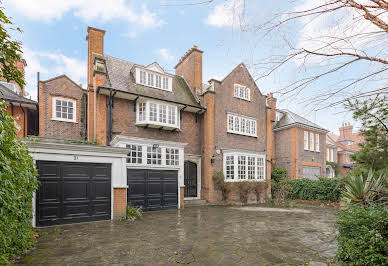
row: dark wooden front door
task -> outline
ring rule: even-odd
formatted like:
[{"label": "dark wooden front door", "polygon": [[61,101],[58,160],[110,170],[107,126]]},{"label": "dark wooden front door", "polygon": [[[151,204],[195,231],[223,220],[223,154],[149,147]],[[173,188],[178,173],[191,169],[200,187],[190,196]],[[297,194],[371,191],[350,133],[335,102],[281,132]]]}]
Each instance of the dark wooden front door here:
[{"label": "dark wooden front door", "polygon": [[197,197],[197,164],[194,163],[187,160],[184,164],[184,186],[185,184],[184,193],[184,197]]},{"label": "dark wooden front door", "polygon": [[101,220],[108,220],[111,216],[111,164],[82,163],[63,162],[49,161],[37,161],[37,165],[39,176],[40,186],[37,195],[36,200],[37,226],[43,226]]},{"label": "dark wooden front door", "polygon": [[178,171],[174,170],[162,170],[140,169],[127,169],[127,177],[128,185],[127,202],[131,203],[132,206],[137,207],[141,207],[144,211],[148,211],[170,209],[174,209],[178,208]]}]

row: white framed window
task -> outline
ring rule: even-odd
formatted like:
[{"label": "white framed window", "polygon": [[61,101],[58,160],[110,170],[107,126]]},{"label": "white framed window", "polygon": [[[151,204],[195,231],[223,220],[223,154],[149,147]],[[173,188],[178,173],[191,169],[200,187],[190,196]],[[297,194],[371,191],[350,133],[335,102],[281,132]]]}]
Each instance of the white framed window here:
[{"label": "white framed window", "polygon": [[248,179],[250,180],[255,179],[255,169],[256,171],[255,166],[256,168],[255,163],[256,158],[251,156],[248,156]]},{"label": "white framed window", "polygon": [[250,101],[250,88],[247,87],[243,85],[235,83],[234,86],[234,97],[242,99],[249,101]]},{"label": "white framed window", "polygon": [[126,145],[126,147],[130,150],[128,154],[127,161],[127,163],[132,164],[142,164],[142,146],[140,145]]},{"label": "white framed window", "polygon": [[256,127],[256,120],[251,118],[249,118],[242,116],[237,115],[228,113],[227,116],[227,132],[232,133],[250,136],[255,137],[257,137]]},{"label": "white framed window", "polygon": [[225,179],[228,179],[233,180],[234,178],[234,157],[233,155],[229,155],[224,158],[226,158],[225,161],[226,166],[225,167]]},{"label": "white framed window", "polygon": [[246,156],[244,155],[239,155],[238,158],[238,178],[239,180],[243,180],[247,179],[247,173]]},{"label": "white framed window", "polygon": [[144,102],[141,103],[140,102],[138,106],[139,108],[138,114],[139,113],[138,117],[139,121],[145,121],[146,119],[146,103]]},{"label": "white framed window", "polygon": [[330,157],[330,153],[331,149],[329,148],[327,148],[326,155],[326,160],[330,162],[331,161]]},{"label": "white framed window", "polygon": [[137,67],[135,71],[135,75],[136,83],[150,87],[159,89],[172,92],[172,82],[173,76],[172,76],[168,74],[164,75],[163,74],[159,74],[149,70]]},{"label": "white framed window", "polygon": [[152,73],[147,73],[148,79],[147,85],[153,87],[154,87],[154,74]]},{"label": "white framed window", "polygon": [[331,156],[329,157],[331,157],[331,161],[334,162],[334,149],[331,149],[330,154],[331,152]]},{"label": "white framed window", "polygon": [[304,150],[308,150],[309,148],[308,131],[304,131]]},{"label": "white framed window", "polygon": [[310,132],[310,140],[309,138],[310,144],[310,148],[309,146],[310,150],[310,151],[314,151],[314,133],[312,132]]},{"label": "white framed window", "polygon": [[53,97],[52,108],[52,119],[55,120],[69,122],[76,122],[76,101],[72,99],[57,97]]},{"label": "white framed window", "polygon": [[315,136],[315,150],[316,152],[320,152],[320,146],[319,148],[320,144],[319,137],[319,133],[316,133]]},{"label": "white framed window", "polygon": [[178,149],[166,148],[166,165],[173,165],[178,166],[179,164],[179,151]]},{"label": "white framed window", "polygon": [[244,181],[264,181],[266,177],[265,170],[265,154],[255,154],[239,152],[228,152],[224,154],[224,171],[225,181],[233,182]]},{"label": "white framed window", "polygon": [[145,85],[146,85],[146,72],[141,70],[140,71],[140,82],[138,83]]},{"label": "white framed window", "polygon": [[156,122],[158,117],[157,115],[158,105],[155,103],[151,103],[153,102],[149,103],[149,120],[155,122]]},{"label": "white framed window", "polygon": [[147,164],[152,165],[161,165],[162,163],[162,152],[160,147],[147,146]]},{"label": "white framed window", "polygon": [[178,118],[178,107],[174,105],[165,104],[160,102],[147,101],[143,102],[137,103],[137,116],[136,114],[137,119],[136,124],[148,124],[160,126],[170,128],[179,128],[180,122]]}]

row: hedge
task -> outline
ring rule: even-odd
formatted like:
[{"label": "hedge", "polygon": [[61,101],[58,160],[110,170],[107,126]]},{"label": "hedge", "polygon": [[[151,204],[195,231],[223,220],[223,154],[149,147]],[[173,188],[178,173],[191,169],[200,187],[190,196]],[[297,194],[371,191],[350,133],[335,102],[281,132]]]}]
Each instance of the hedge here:
[{"label": "hedge", "polygon": [[37,176],[32,157],[29,155],[27,147],[16,137],[16,127],[12,116],[5,112],[6,105],[4,101],[0,100],[0,264],[7,264],[10,259],[24,252],[33,245],[34,241],[31,222],[32,216],[32,202],[33,192],[37,189],[38,183],[36,176]]},{"label": "hedge", "polygon": [[388,207],[384,206],[374,207],[366,207],[354,206],[340,212],[339,212],[336,224],[338,231],[337,237],[338,243],[338,249],[336,257],[338,261],[346,265],[388,265]]},{"label": "hedge", "polygon": [[311,200],[339,202],[341,196],[341,192],[343,188],[343,183],[341,179],[335,178],[329,178],[321,177],[316,180],[313,180],[305,178],[292,180],[288,180],[284,181],[285,184],[289,184],[292,188],[292,189],[286,198],[292,199]]}]

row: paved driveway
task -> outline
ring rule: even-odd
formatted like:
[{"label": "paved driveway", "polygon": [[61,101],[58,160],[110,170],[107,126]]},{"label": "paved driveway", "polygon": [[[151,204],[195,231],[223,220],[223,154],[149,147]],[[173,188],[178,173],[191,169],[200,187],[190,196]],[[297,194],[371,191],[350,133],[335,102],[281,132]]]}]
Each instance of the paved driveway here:
[{"label": "paved driveway", "polygon": [[234,207],[206,206],[204,207],[192,207],[181,210],[170,210],[145,213],[142,219],[132,223],[107,221],[68,225],[41,229],[44,233],[38,240],[36,248],[27,255],[20,263],[25,264],[46,264],[50,265],[69,264],[86,264],[90,265],[101,264],[172,265],[176,264],[207,265],[230,265],[241,264],[245,265],[306,264],[311,261],[318,262],[327,262],[334,254],[336,247],[333,223],[335,219],[335,209],[329,208],[307,207],[295,209],[281,209],[258,207]]}]

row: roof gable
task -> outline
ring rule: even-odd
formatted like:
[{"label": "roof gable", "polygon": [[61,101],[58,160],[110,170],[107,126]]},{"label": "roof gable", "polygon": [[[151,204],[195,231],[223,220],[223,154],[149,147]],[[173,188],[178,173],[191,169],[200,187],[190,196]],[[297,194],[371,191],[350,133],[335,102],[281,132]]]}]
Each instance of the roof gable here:
[{"label": "roof gable", "polygon": [[249,71],[244,63],[240,63],[226,76],[222,79],[221,83],[222,83],[230,76],[237,71],[238,71],[239,68],[242,68],[246,75],[243,75],[247,77],[249,77],[248,78],[252,84],[253,84],[255,89],[259,92],[260,95],[262,95],[262,94],[256,83],[256,82],[253,78]]},{"label": "roof gable", "polygon": [[44,81],[40,81],[40,82],[45,83],[50,83],[52,81],[59,79],[66,79],[82,90],[82,87],[74,81],[67,76],[68,75],[63,74],[58,76],[57,76],[50,79]]},{"label": "roof gable", "polygon": [[164,74],[166,74],[166,73],[162,67],[156,62],[153,62],[153,63],[145,67],[147,69],[157,72]]},{"label": "roof gable", "polygon": [[283,128],[287,128],[293,126],[297,126],[310,128],[322,131],[329,132],[326,129],[318,125],[299,115],[295,113],[288,110],[278,110],[284,113],[284,114],[280,120],[278,121],[274,127],[275,131],[277,129],[279,130]]}]

